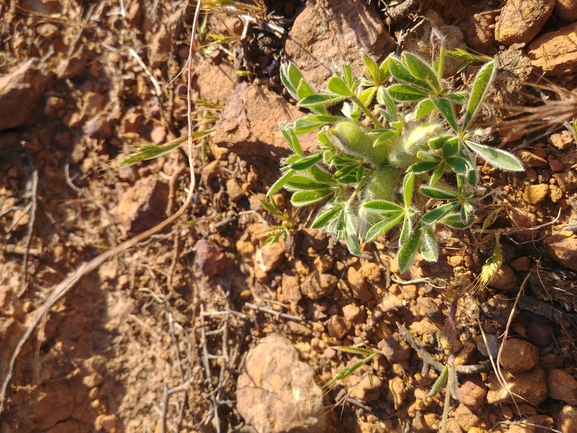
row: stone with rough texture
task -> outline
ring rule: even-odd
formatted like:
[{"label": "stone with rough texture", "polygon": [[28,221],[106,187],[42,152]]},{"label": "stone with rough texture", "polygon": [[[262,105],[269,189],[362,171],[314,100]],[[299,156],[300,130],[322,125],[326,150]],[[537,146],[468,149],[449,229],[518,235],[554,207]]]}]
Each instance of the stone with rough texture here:
[{"label": "stone with rough texture", "polygon": [[560,18],[566,21],[571,22],[577,20],[577,0],[557,0],[554,11],[555,15]]},{"label": "stone with rough texture", "polygon": [[327,323],[327,329],[330,336],[339,340],[343,338],[347,334],[351,327],[350,321],[344,317],[339,315],[332,315]]},{"label": "stone with rough texture", "polygon": [[237,401],[236,408],[247,423],[253,427],[260,433],[276,433],[292,431],[304,431],[314,433],[326,432],[329,428],[327,413],[323,401],[323,391],[315,382],[315,373],[309,365],[299,360],[297,351],[290,342],[279,334],[273,333],[260,341],[258,345],[249,351],[246,358],[245,368],[238,379],[236,395]]},{"label": "stone with rough texture", "polygon": [[338,282],[338,278],[331,274],[322,274],[315,270],[303,281],[301,288],[302,295],[310,299],[316,300],[326,296],[330,296],[333,292]]},{"label": "stone with rough texture", "polygon": [[507,0],[498,19],[495,31],[495,39],[499,42],[509,46],[516,43],[529,43],[534,39],[553,12],[555,2],[550,0]]},{"label": "stone with rough texture", "polygon": [[373,298],[373,294],[369,288],[368,284],[362,274],[353,267],[349,267],[347,274],[347,281],[351,289],[351,291],[354,297],[362,301],[367,301]]},{"label": "stone with rough texture", "polygon": [[527,185],[523,194],[523,198],[527,203],[531,205],[535,205],[541,203],[547,196],[549,189],[549,184],[538,184],[536,185]]},{"label": "stone with rough texture", "polygon": [[557,262],[570,269],[577,271],[577,235],[573,234],[570,237],[563,234],[556,234],[545,239],[545,245],[548,252]]},{"label": "stone with rough texture", "polygon": [[223,252],[211,245],[205,239],[200,239],[196,245],[196,261],[202,272],[206,275],[218,275],[223,271],[226,265],[227,261],[225,254]]},{"label": "stone with rough texture", "polygon": [[40,108],[40,102],[46,90],[52,83],[55,77],[53,73],[48,70],[46,64],[37,59],[30,59],[21,64],[18,68],[0,78],[0,131],[23,126],[35,121],[34,113]]},{"label": "stone with rough texture", "polygon": [[539,350],[535,345],[520,339],[512,338],[507,340],[502,351],[500,359],[502,366],[509,371],[513,373],[523,372],[531,369],[536,366],[539,360]]},{"label": "stone with rough texture", "polygon": [[514,424],[513,422],[508,431],[510,433],[548,433],[554,425],[554,420],[550,417],[546,415],[531,415]]},{"label": "stone with rough texture", "polygon": [[121,196],[117,210],[117,215],[127,232],[136,233],[142,232],[152,227],[162,221],[166,216],[165,212],[167,207],[168,185],[152,176],[139,179],[134,185],[126,190]]},{"label": "stone with rough texture", "polygon": [[460,427],[465,431],[469,431],[475,427],[485,427],[485,424],[479,416],[475,414],[465,405],[461,403],[458,407],[454,410],[453,415]]},{"label": "stone with rough texture", "polygon": [[557,419],[557,423],[556,427],[563,433],[573,433],[577,432],[577,408],[572,406],[564,406],[560,412]]},{"label": "stone with rough texture", "polygon": [[383,384],[382,380],[374,374],[366,374],[359,380],[358,376],[354,375],[349,378],[348,383],[352,385],[352,390],[350,394],[351,398],[359,401],[365,403],[379,399]]},{"label": "stone with rough texture", "polygon": [[570,405],[575,406],[577,405],[577,380],[570,374],[563,370],[557,369],[553,369],[548,373],[547,382],[549,390],[549,396],[554,399],[562,401]]},{"label": "stone with rough texture", "polygon": [[529,46],[528,56],[533,66],[547,75],[561,77],[577,72],[577,21],[556,31],[547,33],[534,40]]},{"label": "stone with rough texture", "polygon": [[473,377],[467,379],[462,382],[458,389],[459,395],[459,401],[463,404],[472,409],[478,408],[483,404],[485,397],[487,393],[487,389],[484,383],[481,378],[477,377]]},{"label": "stone with rough texture", "polygon": [[461,27],[468,45],[476,51],[487,54],[495,41],[494,32],[493,30],[496,19],[497,13],[498,12],[483,5],[481,6],[473,6],[468,14],[468,18]]},{"label": "stone with rough texture", "polygon": [[266,244],[261,248],[257,251],[256,256],[255,263],[258,268],[264,272],[269,272],[276,269],[281,264],[284,259],[284,245],[280,242],[273,242],[275,243]]},{"label": "stone with rough texture", "polygon": [[[538,365],[532,369],[521,373],[514,374],[503,370],[504,379],[506,380],[510,392],[518,395],[519,399],[524,399],[530,404],[537,406],[545,400],[548,394],[546,374],[542,367]],[[490,373],[488,384],[487,403],[490,404],[509,403],[512,401],[511,396],[507,389],[501,385],[495,373]]]},{"label": "stone with rough texture", "polygon": [[493,278],[489,282],[489,286],[496,289],[505,291],[513,289],[517,287],[518,280],[512,268],[507,264],[503,264]]},{"label": "stone with rough texture", "polygon": [[374,5],[352,0],[334,1],[321,0],[312,2],[307,2],[303,11],[296,17],[285,46],[285,51],[287,58],[296,64],[307,80],[317,92],[324,89],[326,81],[331,75],[333,65],[340,70],[343,63],[350,63],[355,73],[363,73],[364,67],[358,50],[362,49],[375,60],[382,59],[394,50],[395,44],[384,25]]},{"label": "stone with rough texture", "polygon": [[[281,135],[278,124],[283,121],[290,122],[303,117],[303,113],[280,96],[262,86],[250,85],[241,82],[235,89],[227,100],[217,124],[214,141],[218,146],[232,151],[248,159],[265,157],[277,159],[286,156],[290,153],[290,149]],[[317,139],[312,135],[298,136],[304,151],[314,148]]]}]

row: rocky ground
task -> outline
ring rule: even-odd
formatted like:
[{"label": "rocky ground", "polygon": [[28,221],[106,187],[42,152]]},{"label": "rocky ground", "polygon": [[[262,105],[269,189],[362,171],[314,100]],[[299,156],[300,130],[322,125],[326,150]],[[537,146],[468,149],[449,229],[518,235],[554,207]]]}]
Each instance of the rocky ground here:
[{"label": "rocky ground", "polygon": [[[297,1],[236,4],[227,10],[210,1],[211,13],[201,15],[192,66],[193,131],[199,136],[193,153],[197,184],[191,192],[186,147],[129,167],[118,163],[142,145],[171,143],[187,134],[186,69],[194,6],[179,2],[36,0],[0,1],[0,218],[1,222],[0,291],[0,378],[6,386],[0,418],[0,432],[289,432],[438,432],[446,403],[444,387],[435,397],[426,397],[449,355],[438,342],[452,302],[457,298],[455,363],[458,374],[457,398],[450,399],[448,432],[577,432],[577,145],[565,123],[577,116],[577,1],[565,0]],[[430,57],[430,32],[442,34],[447,48],[467,48],[497,58],[500,70],[484,121],[489,141],[518,154],[527,171],[513,175],[481,167],[484,190],[491,192],[478,214],[500,211],[491,228],[438,233],[442,251],[438,264],[417,260],[409,271],[400,275],[387,239],[363,247],[362,257],[354,257],[331,236],[309,229],[312,209],[292,209],[286,192],[274,196],[287,218],[276,218],[264,211],[260,201],[278,176],[279,159],[289,154],[276,125],[303,116],[281,87],[278,75],[280,61],[293,60],[313,86],[321,90],[333,67],[349,62],[361,72],[360,49],[379,60],[398,48]],[[175,222],[111,258],[73,284],[65,296],[43,315],[55,287],[85,264],[173,215],[191,193],[192,202]],[[492,254],[497,230],[501,235],[504,264],[490,286],[470,293],[483,263]],[[333,381],[340,371],[365,357],[339,349],[352,346],[377,352],[377,356],[343,380]],[[447,66],[457,86],[475,74],[474,65],[458,73],[456,64]],[[288,240],[264,244],[270,230],[286,227]],[[489,364],[489,353],[497,354],[506,331],[497,366]],[[539,81],[547,90],[527,84]]]}]

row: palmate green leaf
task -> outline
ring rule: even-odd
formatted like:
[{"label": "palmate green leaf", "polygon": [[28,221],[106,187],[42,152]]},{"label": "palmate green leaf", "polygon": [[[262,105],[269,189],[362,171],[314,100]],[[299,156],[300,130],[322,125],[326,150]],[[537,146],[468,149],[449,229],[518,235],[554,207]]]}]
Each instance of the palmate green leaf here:
[{"label": "palmate green leaf", "polygon": [[447,188],[438,187],[434,186],[426,185],[421,185],[420,192],[427,197],[434,199],[441,200],[457,200],[459,197],[458,193]]},{"label": "palmate green leaf", "polygon": [[397,213],[395,214],[389,215],[382,220],[372,226],[367,232],[365,236],[365,242],[371,242],[377,239],[398,224],[403,220],[403,213]]},{"label": "palmate green leaf", "polygon": [[438,246],[433,228],[428,226],[423,232],[420,248],[421,254],[425,260],[432,262],[437,262],[439,254]]},{"label": "palmate green leaf", "polygon": [[420,119],[427,116],[428,115],[435,109],[435,105],[433,103],[431,99],[427,98],[420,101],[417,106],[415,110],[415,115],[417,119]]},{"label": "palmate green leaf", "polygon": [[452,157],[456,155],[459,149],[459,144],[457,140],[447,140],[442,146],[442,154],[444,158],[447,158]]},{"label": "palmate green leaf", "polygon": [[306,81],[304,77],[300,82],[296,90],[297,92],[298,99],[299,101],[306,97],[311,95],[315,93],[315,92]]},{"label": "palmate green leaf", "polygon": [[364,89],[361,93],[359,97],[360,101],[366,106],[369,106],[372,102],[375,95],[377,91],[377,87],[369,87],[371,88]]},{"label": "palmate green leaf", "polygon": [[308,177],[296,174],[294,174],[285,185],[285,188],[290,191],[309,190],[317,190],[326,189],[330,186],[326,184],[318,182]]},{"label": "palmate green leaf", "polygon": [[267,193],[267,196],[270,196],[274,194],[284,187],[284,186],[290,179],[295,173],[295,171],[290,169],[280,177],[271,187]]},{"label": "palmate green leaf", "polygon": [[430,85],[429,89],[438,92],[442,89],[438,78],[434,70],[428,65],[419,58],[413,54],[409,52],[405,51],[402,55],[402,61],[407,67],[413,76],[417,77],[417,78],[426,82]]},{"label": "palmate green leaf", "polygon": [[448,215],[443,219],[443,223],[448,226],[453,228],[460,229],[464,229],[469,227],[473,224],[475,220],[472,216],[463,220],[460,213],[454,213]]},{"label": "palmate green leaf", "polygon": [[497,168],[507,171],[524,171],[524,168],[520,160],[515,156],[508,152],[498,149],[466,140],[465,142],[469,149],[470,149],[491,165]]},{"label": "palmate green leaf", "polygon": [[324,109],[329,106],[341,101],[345,98],[338,95],[324,94],[320,94],[316,93],[308,96],[304,98],[299,102],[299,106],[313,110],[317,110],[320,108]]},{"label": "palmate green leaf", "polygon": [[402,192],[405,208],[407,210],[410,208],[412,200],[413,195],[414,181],[414,177],[415,179],[414,173],[410,172],[405,175],[403,181]]},{"label": "palmate green leaf", "polygon": [[458,131],[458,121],[454,109],[453,105],[450,101],[445,98],[438,99],[431,99],[434,105],[454,131]]},{"label": "palmate green leaf", "polygon": [[314,229],[320,229],[329,225],[336,219],[340,216],[339,215],[343,210],[343,205],[341,204],[327,209],[323,209],[317,216],[311,226]]},{"label": "palmate green leaf", "polygon": [[293,127],[289,127],[282,123],[279,126],[282,135],[291,150],[296,154],[303,157],[302,147],[301,149],[300,143]]},{"label": "palmate green leaf", "polygon": [[443,175],[446,168],[446,165],[443,161],[433,173],[429,181],[429,185],[433,185],[439,182]]},{"label": "palmate green leaf", "polygon": [[356,229],[355,218],[353,214],[349,209],[344,209],[345,221],[345,225],[344,229],[345,233],[345,240],[348,248],[350,252],[354,255],[359,256],[361,255],[360,246],[358,239],[357,233]]},{"label": "palmate green leaf", "polygon": [[467,101],[469,97],[469,93],[465,91],[461,91],[463,92],[457,92],[451,93],[446,95],[445,98],[452,102],[462,105],[467,102]]},{"label": "palmate green leaf", "polygon": [[428,94],[425,92],[410,86],[402,84],[396,84],[391,86],[387,89],[391,98],[400,102],[414,102],[422,100],[428,97]]},{"label": "palmate green leaf", "polygon": [[377,129],[369,133],[370,136],[377,136],[373,143],[373,147],[379,146],[397,136],[401,133],[395,129]]},{"label": "palmate green leaf", "polygon": [[399,119],[399,114],[396,105],[388,92],[387,88],[384,86],[380,86],[377,92],[377,102],[382,105],[386,106],[389,118],[386,119],[391,123],[394,121]]},{"label": "palmate green leaf", "polygon": [[[348,176],[354,171],[358,169],[360,165],[358,164],[354,164],[352,165],[348,165],[343,167],[336,171],[333,175],[333,179],[338,180],[342,180]],[[355,174],[355,181],[356,179],[356,172]]]},{"label": "palmate green leaf", "polygon": [[377,212],[383,214],[397,213],[402,214],[404,213],[404,208],[392,202],[384,200],[373,200],[363,204],[363,207],[372,212]]},{"label": "palmate green leaf", "polygon": [[435,92],[436,90],[433,84],[423,79],[421,79],[412,74],[412,72],[404,65],[398,59],[391,57],[389,65],[389,69],[392,75],[399,80],[412,86],[415,86],[422,89],[429,92]]},{"label": "palmate green leaf", "polygon": [[328,123],[333,123],[344,120],[342,117],[314,114],[301,118],[297,119],[292,125],[295,133],[300,135],[301,134],[305,134],[319,129]]},{"label": "palmate green leaf", "polygon": [[366,67],[368,77],[373,84],[378,85],[380,84],[380,76],[379,69],[376,63],[363,51],[361,53],[362,60]]},{"label": "palmate green leaf", "polygon": [[312,204],[324,199],[333,193],[333,191],[329,189],[324,190],[300,191],[294,193],[291,198],[291,203],[296,207],[300,207]]},{"label": "palmate green leaf", "polygon": [[402,224],[402,227],[401,232],[399,238],[399,246],[401,246],[409,241],[412,231],[413,226],[411,217],[410,216],[407,212],[405,212]]},{"label": "palmate green leaf", "polygon": [[456,173],[460,174],[464,174],[473,168],[469,164],[469,163],[465,158],[453,156],[453,157],[446,158],[446,162],[449,167]]},{"label": "palmate green leaf", "polygon": [[485,99],[487,95],[495,73],[495,63],[493,61],[487,63],[480,69],[475,78],[471,91],[469,100],[462,122],[461,131],[466,131]]},{"label": "palmate green leaf", "polygon": [[323,153],[318,153],[320,154],[315,154],[301,158],[297,161],[290,164],[290,168],[297,171],[304,170],[320,162],[323,158]]},{"label": "palmate green leaf", "polygon": [[332,76],[327,83],[327,87],[329,91],[337,95],[344,97],[349,97],[353,94],[351,90],[347,86],[346,82],[343,78],[336,76]]},{"label": "palmate green leaf", "polygon": [[302,75],[296,66],[292,62],[281,64],[280,71],[280,75],[281,81],[286,89],[290,93],[292,97],[298,101],[300,98],[298,97],[297,88],[302,78]]},{"label": "palmate green leaf", "polygon": [[418,162],[410,166],[407,170],[416,174],[422,174],[428,172],[438,166],[440,159],[437,161],[424,161]]},{"label": "palmate green leaf", "polygon": [[397,259],[399,269],[401,273],[407,270],[413,261],[417,252],[419,248],[422,236],[423,231],[420,224],[416,226],[414,231],[408,241],[402,245],[398,252]]},{"label": "palmate green leaf", "polygon": [[315,165],[315,166],[310,167],[307,171],[317,182],[321,182],[327,184],[334,184],[336,183],[333,179],[331,174],[322,169]]},{"label": "palmate green leaf", "polygon": [[444,204],[426,213],[421,219],[421,223],[427,226],[431,225],[439,221],[457,208],[459,204],[456,202],[452,202],[450,203]]}]

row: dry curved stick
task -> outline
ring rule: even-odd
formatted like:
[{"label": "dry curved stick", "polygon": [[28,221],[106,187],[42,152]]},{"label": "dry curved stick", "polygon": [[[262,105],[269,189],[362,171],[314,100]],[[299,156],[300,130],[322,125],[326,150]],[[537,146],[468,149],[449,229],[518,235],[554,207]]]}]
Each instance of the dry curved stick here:
[{"label": "dry curved stick", "polygon": [[192,105],[190,101],[192,77],[192,58],[194,51],[194,38],[197,20],[195,19],[192,26],[188,65],[188,93],[187,103],[188,125],[188,156],[190,179],[189,191],[185,201],[178,211],[154,227],[126,241],[114,248],[107,251],[81,266],[59,284],[55,286],[43,305],[35,311],[36,315],[33,321],[19,341],[9,361],[8,370],[0,391],[0,414],[4,412],[4,402],[8,386],[12,377],[15,362],[24,345],[38,326],[46,316],[52,307],[72,289],[80,279],[96,269],[105,262],[139,243],[175,222],[185,211],[191,203],[196,184],[193,160],[192,123]]}]

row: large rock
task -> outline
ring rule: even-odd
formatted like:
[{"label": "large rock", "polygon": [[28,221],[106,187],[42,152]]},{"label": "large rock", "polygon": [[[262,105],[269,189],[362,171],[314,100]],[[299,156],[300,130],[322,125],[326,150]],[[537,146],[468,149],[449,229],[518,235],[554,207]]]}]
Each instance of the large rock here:
[{"label": "large rock", "polygon": [[[235,89],[228,99],[221,114],[221,118],[217,124],[214,140],[217,145],[230,150],[246,158],[257,157],[280,158],[288,155],[290,151],[280,132],[278,125],[281,121],[291,122],[305,115],[284,99],[263,86],[250,85],[241,82]],[[317,139],[310,135],[301,137],[301,145],[304,151],[314,148]]]},{"label": "large rock", "polygon": [[550,0],[508,0],[502,9],[495,30],[495,39],[502,44],[509,46],[516,43],[529,43],[534,39],[552,14],[555,6],[555,2]]},{"label": "large rock", "polygon": [[53,82],[55,76],[53,72],[49,71],[45,63],[41,63],[39,59],[30,59],[20,65],[17,69],[0,78],[0,131],[7,129],[24,126],[34,122],[36,111],[45,92]]},{"label": "large rock", "polygon": [[577,21],[556,31],[547,33],[539,37],[529,45],[528,55],[531,61],[532,65],[545,74],[552,76],[565,76],[577,72]]},{"label": "large rock", "polygon": [[548,252],[557,262],[570,269],[577,271],[577,237],[574,233],[570,236],[566,236],[562,234],[556,234],[545,239],[545,245]]},{"label": "large rock", "polygon": [[560,369],[552,369],[548,375],[547,382],[549,390],[549,396],[554,399],[562,401],[570,405],[575,406],[577,405],[577,380],[572,375],[565,371]]},{"label": "large rock", "polygon": [[334,65],[339,71],[344,63],[350,63],[356,73],[362,73],[365,68],[358,49],[362,49],[375,60],[379,60],[385,57],[394,50],[395,44],[380,18],[374,6],[361,1],[349,0],[336,1],[321,0],[312,2],[306,2],[305,8],[296,18],[285,47],[285,52],[288,59],[294,62],[316,91],[324,90],[326,80],[330,77]]},{"label": "large rock", "polygon": [[560,18],[566,21],[571,22],[577,20],[577,0],[557,0],[555,7],[555,14]]},{"label": "large rock", "polygon": [[512,402],[511,394],[516,395],[518,399],[526,401],[531,404],[537,406],[543,402],[546,398],[548,393],[546,374],[542,367],[538,365],[532,369],[524,372],[513,374],[507,371],[503,371],[504,378],[507,383],[507,387],[502,386],[495,373],[491,373],[488,384],[489,390],[487,394],[487,403],[490,404],[508,403]]},{"label": "large rock", "polygon": [[300,432],[317,433],[331,431],[323,401],[323,392],[314,379],[315,373],[309,365],[299,360],[297,351],[290,342],[279,334],[273,333],[264,339],[247,354],[245,369],[238,379],[236,396],[237,400],[237,409],[245,421],[261,433]]}]

